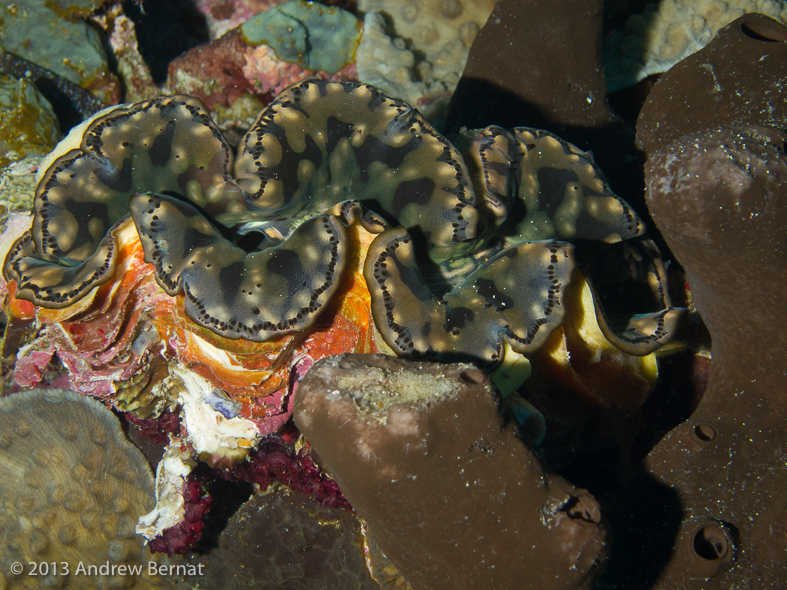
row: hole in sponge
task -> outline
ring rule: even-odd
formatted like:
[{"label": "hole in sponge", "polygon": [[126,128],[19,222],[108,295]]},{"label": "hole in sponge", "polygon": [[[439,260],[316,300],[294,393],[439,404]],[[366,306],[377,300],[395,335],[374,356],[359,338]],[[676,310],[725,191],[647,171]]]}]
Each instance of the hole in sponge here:
[{"label": "hole in sponge", "polygon": [[701,442],[709,442],[715,439],[716,435],[715,430],[708,424],[699,424],[694,427],[692,432],[694,437]]},{"label": "hole in sponge", "polygon": [[764,19],[749,19],[741,24],[741,32],[747,37],[754,40],[765,42],[783,42],[787,41],[787,29],[776,22]]},{"label": "hole in sponge", "polygon": [[723,559],[727,554],[729,550],[729,542],[725,533],[718,525],[706,525],[701,528],[695,533],[693,541],[693,549],[695,554],[703,559],[711,561],[717,561]]}]

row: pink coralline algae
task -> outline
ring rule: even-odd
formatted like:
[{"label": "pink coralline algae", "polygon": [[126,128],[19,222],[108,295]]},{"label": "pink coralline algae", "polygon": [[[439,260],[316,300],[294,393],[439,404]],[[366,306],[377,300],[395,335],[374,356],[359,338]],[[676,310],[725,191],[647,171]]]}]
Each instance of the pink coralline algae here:
[{"label": "pink coralline algae", "polygon": [[236,28],[253,16],[280,4],[286,0],[197,0],[194,5],[206,18],[211,39],[215,39],[223,35],[230,30]]},{"label": "pink coralline algae", "polygon": [[164,530],[162,534],[149,542],[150,551],[171,555],[183,553],[201,539],[205,526],[204,519],[210,508],[212,501],[211,497],[204,492],[202,482],[195,478],[189,480],[185,486],[183,494],[185,514],[182,520],[176,525]]},{"label": "pink coralline algae", "polygon": [[351,509],[336,483],[317,467],[306,449],[295,450],[295,443],[299,434],[295,428],[291,426],[282,433],[267,439],[255,450],[250,454],[248,460],[236,466],[219,471],[219,475],[228,480],[245,481],[252,482],[259,485],[261,490],[265,490],[275,481],[285,484],[289,488],[305,493],[317,500],[321,505],[336,508]]},{"label": "pink coralline algae", "polygon": [[278,58],[273,50],[265,44],[255,46],[246,42],[238,27],[254,15],[282,3],[276,0],[264,1],[227,0],[219,2],[202,2],[198,8],[207,14],[219,14],[221,18],[209,20],[215,25],[211,30],[212,37],[210,41],[192,48],[170,62],[166,81],[159,87],[153,81],[150,70],[140,53],[134,24],[117,5],[108,7],[106,14],[97,15],[91,18],[106,31],[117,58],[119,71],[127,91],[126,100],[139,100],[161,94],[187,94],[200,98],[211,111],[229,108],[241,97],[251,95],[266,103],[287,86],[308,77],[333,80],[357,80],[356,65],[352,62],[333,74],[317,70],[309,69]]},{"label": "pink coralline algae", "polygon": [[177,58],[170,64],[168,78],[162,90],[168,93],[185,93],[199,98],[212,110],[218,105],[228,107],[244,94],[253,94],[268,100],[293,83],[308,77],[337,81],[357,79],[355,64],[349,64],[334,74],[306,69],[296,64],[279,59],[271,48],[264,44],[256,46],[247,44],[239,30],[233,29],[223,36],[208,44],[196,47]]},{"label": "pink coralline algae", "polygon": [[272,49],[263,44],[246,50],[244,54],[245,64],[243,68],[243,73],[246,79],[250,81],[256,91],[265,94],[278,94],[295,81],[312,76],[322,79],[335,81],[344,80],[357,80],[356,64],[348,64],[334,74],[330,74],[320,71],[312,72],[293,63],[283,61],[278,59]]}]

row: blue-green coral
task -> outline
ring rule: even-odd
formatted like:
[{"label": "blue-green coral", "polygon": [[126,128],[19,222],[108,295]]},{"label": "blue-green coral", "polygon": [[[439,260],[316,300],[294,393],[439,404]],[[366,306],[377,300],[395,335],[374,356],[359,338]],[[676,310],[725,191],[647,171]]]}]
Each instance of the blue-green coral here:
[{"label": "blue-green coral", "polygon": [[348,64],[353,62],[355,50],[360,38],[361,23],[350,13],[342,9],[304,0],[291,0],[274,7],[253,17],[241,25],[240,29],[246,42],[252,45],[268,44],[274,50],[278,58],[312,70],[320,70],[330,73],[335,73]]}]

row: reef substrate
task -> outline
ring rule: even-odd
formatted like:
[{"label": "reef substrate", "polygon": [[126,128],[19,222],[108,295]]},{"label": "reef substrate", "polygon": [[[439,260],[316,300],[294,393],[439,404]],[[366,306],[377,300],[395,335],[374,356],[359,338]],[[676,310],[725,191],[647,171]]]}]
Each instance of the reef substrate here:
[{"label": "reef substrate", "polygon": [[[8,102],[9,113],[52,112],[31,84],[60,87],[86,119],[46,158],[58,129],[5,150],[14,163],[2,173],[3,394],[19,421],[0,432],[3,453],[27,440],[17,390],[59,385],[96,399],[119,414],[157,472],[155,488],[133,502],[137,529],[162,563],[206,565],[209,583],[229,588],[280,582],[290,587],[611,589],[736,588],[758,582],[778,586],[787,576],[783,497],[786,485],[781,427],[787,344],[784,340],[784,88],[787,28],[765,16],[746,15],[724,27],[725,13],[673,1],[631,23],[622,51],[636,48],[644,21],[710,43],[655,78],[608,96],[607,89],[641,77],[627,60],[613,82],[602,73],[619,38],[601,36],[618,9],[600,2],[431,2],[341,3],[341,9],[302,1],[260,3],[249,0],[204,0],[197,8],[209,20],[206,40],[169,62],[166,80],[154,80],[136,35],[144,20],[113,1],[67,13],[103,29],[116,60],[99,93],[111,106],[101,112],[85,84],[38,63],[19,81],[23,58],[5,53],[1,64],[24,100]],[[98,518],[111,528],[110,512],[125,515],[100,551],[137,559],[140,539],[129,527],[129,509],[115,498]],[[75,438],[66,421],[58,433],[41,425],[55,451],[33,450],[24,481],[34,483]],[[16,502],[2,516],[43,530],[40,509]],[[680,34],[665,35],[655,68],[685,44]],[[700,14],[717,35],[679,23],[686,14]],[[113,426],[88,432],[92,445],[117,439]],[[74,512],[56,484],[45,499]],[[87,454],[74,472],[101,465]],[[652,215],[662,235],[643,236]],[[167,580],[141,580],[138,584],[169,588]],[[609,104],[628,106],[626,122]],[[150,479],[144,461],[132,471]],[[767,1],[752,6],[780,15]],[[37,129],[28,116],[17,128]]]}]

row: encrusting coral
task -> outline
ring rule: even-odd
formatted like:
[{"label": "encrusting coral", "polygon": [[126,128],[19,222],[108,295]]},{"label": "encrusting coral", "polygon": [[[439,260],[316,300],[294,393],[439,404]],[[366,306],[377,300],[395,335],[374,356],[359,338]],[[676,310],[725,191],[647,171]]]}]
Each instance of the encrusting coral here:
[{"label": "encrusting coral", "polygon": [[0,169],[10,163],[18,161],[31,154],[43,155],[49,153],[60,139],[59,125],[51,106],[34,85],[25,79],[16,80],[0,74],[0,115],[4,122],[4,131],[0,139]]},{"label": "encrusting coral", "polygon": [[44,68],[69,81],[91,91],[105,103],[116,102],[119,97],[120,89],[118,81],[110,69],[107,56],[103,48],[100,34],[88,24],[74,15],[79,12],[86,13],[97,8],[102,2],[95,0],[77,0],[66,2],[50,2],[43,0],[30,0],[23,3],[10,3],[0,6],[0,54],[9,53],[37,65],[33,69],[33,77],[40,77],[39,70]]},{"label": "encrusting coral", "polygon": [[321,70],[332,74],[337,72],[354,61],[355,49],[359,40],[361,27],[359,21],[348,11],[303,0],[289,0],[289,1],[262,12],[248,20],[239,27],[244,39],[250,45],[266,44],[274,50],[279,59],[296,63],[312,70]]},{"label": "encrusting coral", "polygon": [[745,13],[760,13],[775,19],[783,24],[787,23],[787,8],[782,1],[775,0],[664,0],[645,4],[642,14],[633,15],[627,20],[624,32],[612,31],[605,40],[605,70],[609,91],[620,90],[649,76],[662,73],[707,45],[721,29]]},{"label": "encrusting coral", "polygon": [[37,64],[10,53],[0,53],[0,74],[33,83],[36,87],[55,108],[58,119],[62,128],[69,127],[90,116],[106,106],[104,102],[77,84]]},{"label": "encrusting coral", "polygon": [[40,155],[29,155],[24,158],[10,164],[4,168],[0,169],[0,193],[2,197],[4,210],[32,211],[36,184],[35,177],[35,171],[44,157]]},{"label": "encrusting coral", "polygon": [[[129,210],[158,283],[170,296],[183,293],[186,316],[224,337],[261,341],[312,327],[338,287],[348,255],[348,228],[357,223],[376,235],[364,264],[376,326],[388,345],[400,354],[461,356],[499,362],[504,342],[520,353],[535,350],[562,320],[561,294],[573,267],[570,245],[560,241],[529,242],[534,238],[588,238],[612,242],[638,235],[644,228],[626,202],[610,193],[589,156],[549,134],[519,127],[510,132],[494,127],[467,133],[462,149],[466,158],[407,105],[365,85],[307,80],[288,89],[264,109],[242,143],[231,175],[233,153],[197,99],[180,96],[159,98],[110,110],[75,130],[52,156],[38,186],[33,228],[13,246],[3,266],[6,279],[17,282],[15,296],[52,309],[70,306],[113,277],[118,256],[118,235]],[[668,337],[676,313],[668,308],[632,321],[615,343],[630,341],[636,354],[649,353]],[[525,290],[506,269],[528,267],[529,287]],[[430,290],[435,281],[445,285],[442,298]],[[477,169],[472,180],[465,159]],[[496,229],[503,228],[505,237],[497,240]],[[418,244],[427,256],[414,256]],[[509,180],[507,170],[520,170]]]},{"label": "encrusting coral", "polygon": [[352,506],[368,524],[369,533],[413,588],[431,590],[482,587],[500,589],[591,589],[606,556],[606,534],[597,502],[589,493],[544,470],[535,455],[519,440],[513,423],[502,423],[492,385],[481,371],[469,364],[443,364],[408,361],[385,355],[339,355],[316,363],[295,392],[295,421],[326,470],[336,479]]},{"label": "encrusting coral", "polygon": [[492,0],[360,0],[357,10],[364,15],[363,30],[356,54],[359,81],[379,87],[390,94],[416,106],[428,120],[433,121],[443,117],[447,102],[459,79],[474,39],[483,26],[494,6]]},{"label": "encrusting coral", "polygon": [[205,17],[209,35],[211,39],[219,38],[231,29],[235,28],[256,15],[277,5],[283,4],[284,0],[196,0],[195,7]]},{"label": "encrusting coral", "polygon": [[[52,587],[87,590],[101,587],[134,588],[171,588],[169,579],[148,576],[147,562],[154,559],[134,531],[138,517],[149,510],[153,503],[153,476],[145,457],[126,438],[116,417],[99,402],[66,390],[34,390],[14,394],[0,399],[0,575],[0,586],[14,589]],[[16,561],[25,564],[24,572],[16,572],[10,565]],[[33,561],[41,568],[36,575],[30,573]],[[132,574],[134,566],[142,570],[139,575]]]}]

